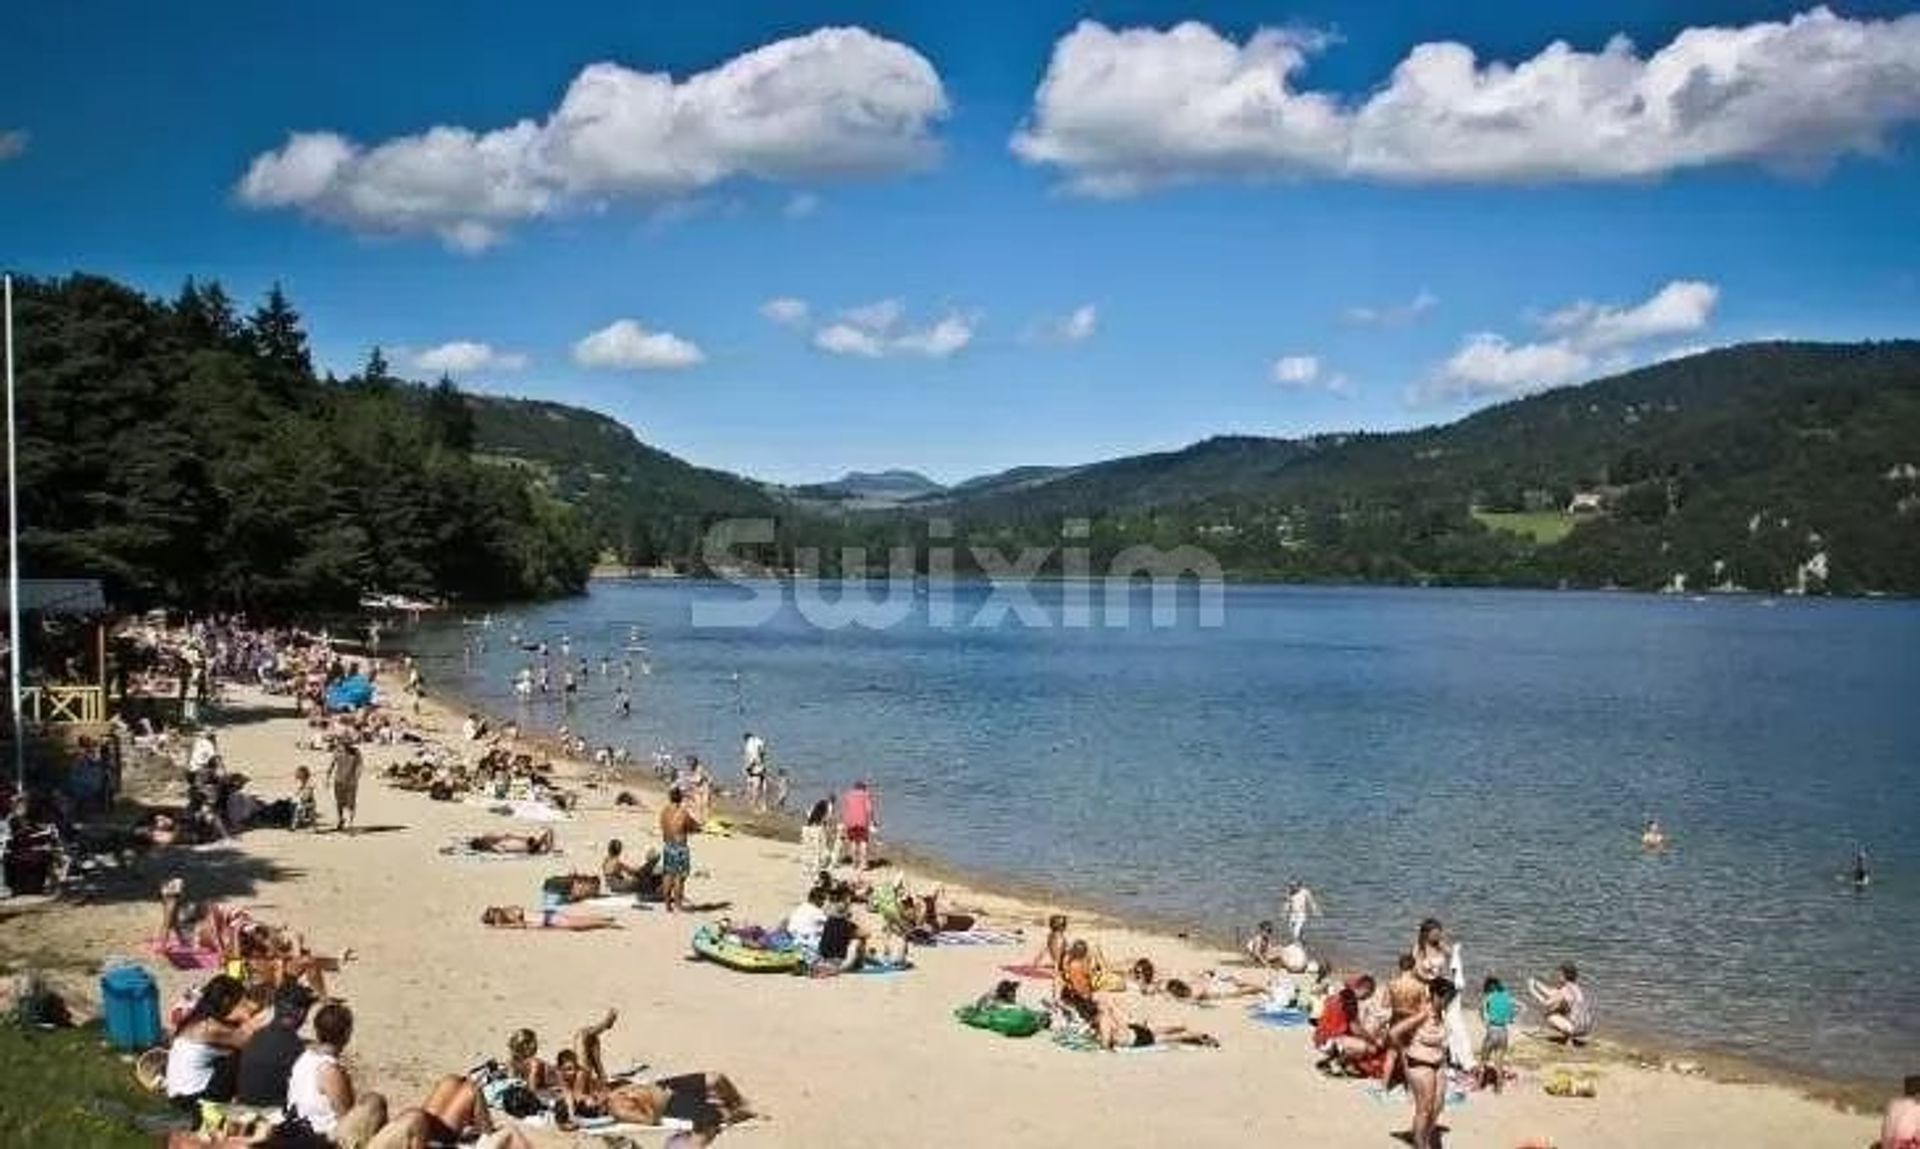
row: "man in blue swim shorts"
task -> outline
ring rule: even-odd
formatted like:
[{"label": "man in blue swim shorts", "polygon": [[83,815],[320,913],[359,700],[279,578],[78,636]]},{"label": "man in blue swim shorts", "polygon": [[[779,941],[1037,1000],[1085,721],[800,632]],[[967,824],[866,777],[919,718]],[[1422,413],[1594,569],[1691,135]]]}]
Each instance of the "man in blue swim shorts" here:
[{"label": "man in blue swim shorts", "polygon": [[659,826],[663,845],[660,863],[662,897],[665,909],[670,913],[683,906],[686,879],[691,870],[691,857],[687,836],[699,830],[699,824],[685,807],[683,791],[677,786],[669,789],[667,805],[661,810]]}]

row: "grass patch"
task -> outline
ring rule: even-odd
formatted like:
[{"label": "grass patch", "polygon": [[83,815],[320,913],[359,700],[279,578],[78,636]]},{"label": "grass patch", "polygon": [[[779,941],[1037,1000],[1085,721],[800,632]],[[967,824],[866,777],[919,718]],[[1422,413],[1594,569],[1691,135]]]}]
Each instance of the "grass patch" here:
[{"label": "grass patch", "polygon": [[157,1132],[172,1114],[165,1102],[142,1091],[134,1080],[131,1063],[106,1050],[98,1027],[44,1031],[0,1023],[0,1112],[0,1145],[61,1149],[154,1149]]},{"label": "grass patch", "polygon": [[1530,538],[1539,545],[1550,546],[1564,539],[1575,526],[1574,516],[1557,511],[1521,512],[1494,512],[1474,510],[1473,517],[1488,528]]}]

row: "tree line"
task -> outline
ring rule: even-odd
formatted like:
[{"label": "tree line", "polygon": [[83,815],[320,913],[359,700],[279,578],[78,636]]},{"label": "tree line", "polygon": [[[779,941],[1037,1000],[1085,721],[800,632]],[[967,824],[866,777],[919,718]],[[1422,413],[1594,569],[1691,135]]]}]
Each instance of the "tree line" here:
[{"label": "tree line", "polygon": [[278,285],[245,315],[217,282],[187,281],[172,300],[156,299],[99,276],[16,281],[19,488],[23,572],[30,577],[99,577],[117,605],[243,610],[274,617],[351,607],[367,592],[493,601],[571,593],[582,588],[599,545],[577,511],[513,471],[476,460],[470,400],[445,378],[431,388],[395,378],[378,348],[351,378],[316,377],[300,315]]}]

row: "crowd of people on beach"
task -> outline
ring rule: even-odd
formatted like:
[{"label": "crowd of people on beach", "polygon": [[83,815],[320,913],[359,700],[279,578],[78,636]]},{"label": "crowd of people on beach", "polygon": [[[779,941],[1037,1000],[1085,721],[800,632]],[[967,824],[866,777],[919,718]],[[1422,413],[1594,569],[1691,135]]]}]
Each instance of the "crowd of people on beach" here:
[{"label": "crowd of people on beach", "polygon": [[[170,1039],[151,1076],[188,1124],[171,1144],[412,1147],[468,1141],[511,1148],[530,1144],[516,1120],[537,1116],[564,1130],[671,1126],[670,1146],[702,1145],[755,1113],[725,1074],[701,1071],[650,1079],[607,1071],[601,1046],[618,1019],[610,1010],[546,1061],[531,1029],[512,1032],[499,1059],[439,1078],[415,1106],[399,1109],[355,1079],[342,1062],[356,1019],[333,985],[357,955],[319,953],[296,927],[263,921],[245,906],[196,900],[187,881],[163,883],[153,954],[216,972],[170,1010]],[[177,728],[146,715],[123,732],[133,747],[177,760],[183,802],[139,828],[145,848],[223,839],[256,827],[354,833],[367,748],[398,749],[380,777],[390,788],[558,822],[628,759],[562,728],[557,742],[523,738],[519,725],[471,713],[450,733],[419,717],[425,678],[410,657],[385,664],[343,656],[326,634],[255,630],[226,620],[175,630],[148,623],[137,634],[159,676],[186,667],[174,688],[200,703]],[[1064,913],[1051,916],[1041,948],[968,1007],[992,1015],[1023,1011],[1068,1049],[1216,1048],[1221,1032],[1156,1015],[1166,1009],[1234,1003],[1266,1023],[1300,1028],[1319,1071],[1404,1091],[1413,1113],[1406,1139],[1413,1149],[1437,1149],[1448,1100],[1475,1089],[1498,1094],[1516,1079],[1511,1057],[1524,1010],[1538,1013],[1537,1039],[1577,1047],[1594,1038],[1595,1010],[1575,963],[1510,990],[1501,976],[1484,976],[1471,1003],[1458,947],[1438,919],[1422,920],[1389,978],[1355,970],[1337,978],[1306,942],[1323,905],[1307,883],[1293,879],[1275,899],[1277,914],[1251,930],[1234,965],[1171,971],[1144,955],[1111,962],[1093,936],[1075,936]],[[990,931],[945,906],[941,888],[919,889],[879,854],[880,794],[865,778],[810,803],[800,817],[794,906],[770,926],[712,923],[713,937],[745,953],[795,953],[794,971],[815,976],[912,969],[915,950]],[[568,868],[540,879],[538,907],[486,905],[479,920],[487,929],[580,932],[623,928],[610,897],[687,913],[698,835],[731,831],[720,803],[731,796],[746,815],[784,810],[791,783],[758,733],[741,734],[739,789],[725,788],[699,755],[655,756],[665,791],[637,849],[612,838],[592,871]],[[291,794],[262,800],[227,762],[216,731],[199,721],[233,681],[293,699],[306,723],[301,748],[326,753],[319,775],[301,764]],[[122,779],[102,747],[83,744],[58,793],[12,796],[6,859],[10,880],[45,822],[50,835],[108,806]],[[464,834],[441,852],[545,859],[564,853],[555,825]],[[1909,1080],[1908,1098],[1888,1108],[1884,1149],[1920,1149],[1920,1090]],[[576,698],[592,667],[562,644],[559,692]],[[615,706],[630,713],[631,660],[601,659],[601,678],[623,674]],[[1548,1092],[1591,1096],[1592,1079],[1557,1074],[1543,1082]],[[525,680],[552,684],[551,653],[542,646]],[[1665,831],[1650,819],[1641,839],[1648,849],[1665,849]],[[1479,1025],[1475,1042],[1465,1020],[1470,1005]],[[615,806],[644,805],[624,789]]]}]

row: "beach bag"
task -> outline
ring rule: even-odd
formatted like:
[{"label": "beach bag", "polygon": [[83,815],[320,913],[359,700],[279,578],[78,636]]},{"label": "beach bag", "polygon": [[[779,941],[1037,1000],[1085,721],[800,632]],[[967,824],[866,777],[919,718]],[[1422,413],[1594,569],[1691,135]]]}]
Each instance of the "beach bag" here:
[{"label": "beach bag", "polygon": [[516,1118],[526,1118],[542,1113],[545,1107],[540,1099],[524,1081],[513,1077],[502,1077],[485,1083],[482,1088],[482,1095],[490,1109],[494,1109]]}]

